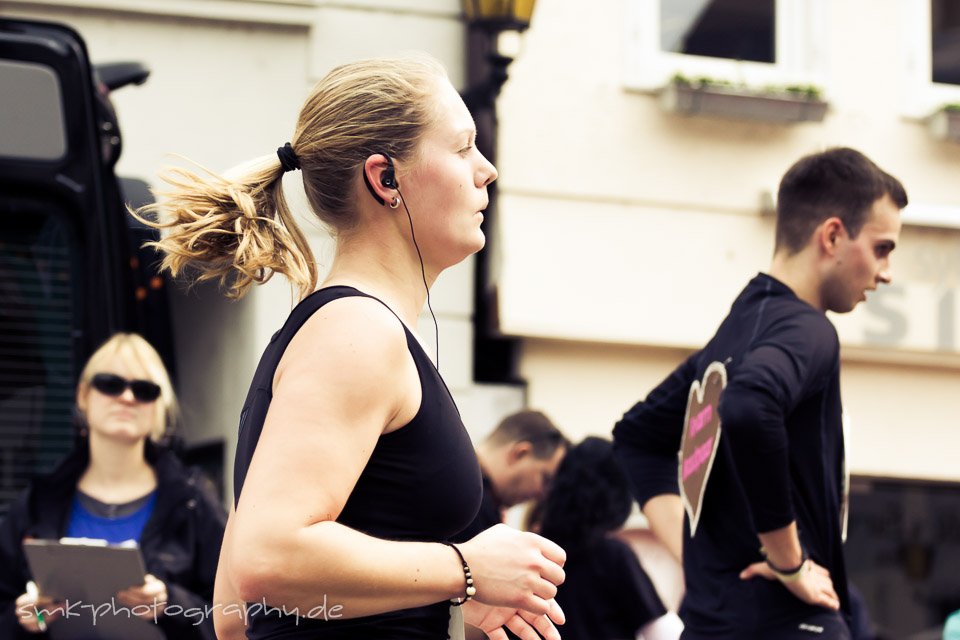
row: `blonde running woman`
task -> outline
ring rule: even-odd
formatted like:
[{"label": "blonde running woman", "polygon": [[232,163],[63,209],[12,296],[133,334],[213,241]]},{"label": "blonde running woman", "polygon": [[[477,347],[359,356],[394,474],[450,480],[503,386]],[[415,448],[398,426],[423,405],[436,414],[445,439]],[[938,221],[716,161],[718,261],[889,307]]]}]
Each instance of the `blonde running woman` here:
[{"label": "blonde running woman", "polygon": [[[456,406],[414,330],[436,276],[482,248],[487,189],[498,173],[475,147],[475,122],[439,64],[426,57],[361,61],[334,69],[316,86],[304,105],[291,141],[243,175],[229,179],[180,169],[167,176],[171,186],[160,209],[165,265],[175,274],[185,267],[196,267],[203,278],[218,278],[236,297],[278,272],[300,289],[302,300],[265,351],[241,414],[235,478],[236,505],[228,526],[218,574],[218,602],[246,601],[249,638],[417,638],[440,640],[456,630],[458,614],[496,639],[505,637],[501,624],[528,640],[560,638],[553,623],[564,619],[553,598],[563,578],[564,551],[547,539],[499,526],[455,547],[447,541],[472,521],[481,499],[481,472]],[[331,268],[320,288],[314,258],[286,203],[280,182],[286,171],[299,171],[313,213],[335,233],[338,248]],[[220,617],[217,624],[226,637],[238,618]]]}]

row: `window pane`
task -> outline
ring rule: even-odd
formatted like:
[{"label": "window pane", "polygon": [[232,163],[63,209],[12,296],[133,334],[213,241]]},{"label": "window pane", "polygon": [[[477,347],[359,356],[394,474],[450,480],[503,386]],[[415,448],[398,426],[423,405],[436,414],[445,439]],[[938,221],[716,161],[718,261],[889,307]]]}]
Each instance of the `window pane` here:
[{"label": "window pane", "polygon": [[911,481],[907,480],[854,478],[851,484],[849,528],[845,551],[849,579],[859,590],[880,638],[942,638],[941,628],[947,616],[960,608],[960,508],[960,484]]},{"label": "window pane", "polygon": [[775,0],[660,0],[661,16],[661,48],[665,51],[695,55],[771,63],[775,63]]},{"label": "window pane", "polygon": [[960,0],[932,0],[931,7],[932,29],[931,33],[932,49],[932,81],[937,83],[960,84]]},{"label": "window pane", "polygon": [[76,270],[71,268],[67,228],[58,216],[38,214],[36,209],[0,206],[0,219],[4,220],[0,234],[0,516],[5,514],[9,503],[35,474],[51,470],[73,442],[72,410],[74,402],[74,363],[71,333],[73,322],[73,286]]},{"label": "window pane", "polygon": [[59,80],[52,69],[44,65],[0,60],[0,113],[4,114],[0,124],[0,156],[4,157],[43,160],[59,160],[66,153],[66,134]]}]

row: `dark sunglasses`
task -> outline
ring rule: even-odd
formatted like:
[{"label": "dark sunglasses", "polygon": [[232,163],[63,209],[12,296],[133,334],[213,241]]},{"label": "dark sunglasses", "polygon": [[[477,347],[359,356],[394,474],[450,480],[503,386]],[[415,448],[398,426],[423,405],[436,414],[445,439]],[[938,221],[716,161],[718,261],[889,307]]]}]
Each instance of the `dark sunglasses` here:
[{"label": "dark sunglasses", "polygon": [[145,403],[155,401],[161,394],[160,386],[148,380],[128,380],[114,374],[104,373],[98,373],[93,376],[91,383],[92,387],[102,394],[112,397],[118,397],[124,393],[127,388],[131,389],[133,395],[136,401]]}]

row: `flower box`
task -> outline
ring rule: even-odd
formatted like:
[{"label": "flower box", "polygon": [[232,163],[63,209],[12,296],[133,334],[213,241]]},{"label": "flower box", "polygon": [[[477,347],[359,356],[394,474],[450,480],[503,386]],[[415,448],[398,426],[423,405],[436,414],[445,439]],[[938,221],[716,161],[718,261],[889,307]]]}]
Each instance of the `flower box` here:
[{"label": "flower box", "polygon": [[793,91],[787,90],[758,90],[730,85],[679,82],[675,80],[660,91],[661,106],[667,111],[684,115],[700,115],[745,120],[781,123],[804,122],[818,122],[824,119],[828,105],[812,90]]}]

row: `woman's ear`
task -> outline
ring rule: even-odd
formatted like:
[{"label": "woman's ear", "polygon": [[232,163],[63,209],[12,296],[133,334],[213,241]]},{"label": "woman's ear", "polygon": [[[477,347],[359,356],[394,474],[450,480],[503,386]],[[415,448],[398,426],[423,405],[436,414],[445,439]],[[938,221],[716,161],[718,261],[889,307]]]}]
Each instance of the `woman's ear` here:
[{"label": "woman's ear", "polygon": [[380,205],[385,206],[396,196],[397,183],[395,170],[392,160],[386,155],[379,153],[370,156],[365,160],[362,170],[362,176],[367,189],[373,197]]},{"label": "woman's ear", "polygon": [[88,402],[88,398],[90,391],[90,387],[89,383],[79,382],[77,386],[76,397],[76,405],[82,414],[86,414]]}]

